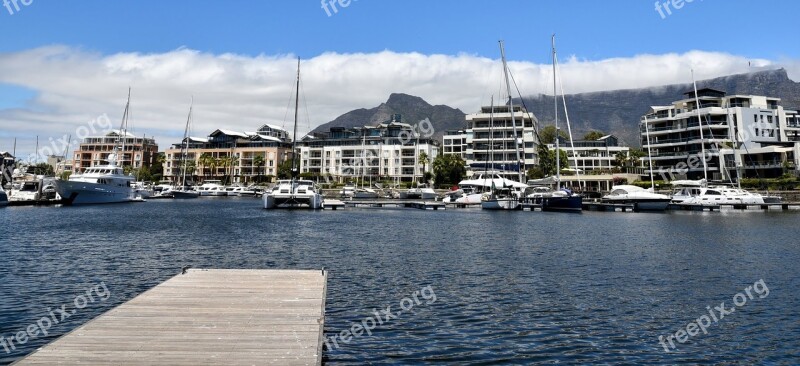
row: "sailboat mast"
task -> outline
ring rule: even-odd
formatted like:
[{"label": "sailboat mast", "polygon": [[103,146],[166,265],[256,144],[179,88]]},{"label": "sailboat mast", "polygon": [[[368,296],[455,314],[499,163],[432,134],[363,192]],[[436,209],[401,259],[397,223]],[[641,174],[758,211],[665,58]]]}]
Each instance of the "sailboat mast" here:
[{"label": "sailboat mast", "polygon": [[645,114],[645,120],[646,136],[648,148],[648,155],[650,174],[651,185],[651,189],[655,192],[654,185],[653,168],[652,157],[650,140],[649,133],[649,129],[647,116]]},{"label": "sailboat mast", "polygon": [[294,118],[293,138],[292,147],[292,170],[291,174],[292,180],[295,180],[298,172],[299,174],[299,169],[296,170],[295,166],[296,164],[296,156],[297,128],[298,121],[299,99],[300,75],[300,59],[298,56],[297,65],[296,92],[296,98]]},{"label": "sailboat mast", "polygon": [[188,153],[188,130],[190,123],[192,115],[193,105],[193,97],[192,95],[190,105],[190,109],[187,118],[184,134],[184,145],[181,152],[181,159],[182,173],[181,190],[184,190],[186,185],[185,181],[186,177],[186,156]]},{"label": "sailboat mast", "polygon": [[556,176],[557,190],[560,190],[560,156],[559,139],[558,114],[557,82],[556,67],[556,57],[555,38],[555,34],[553,34],[551,40],[552,49],[553,79],[554,102],[555,124],[555,144],[556,152],[555,150],[556,160]]},{"label": "sailboat mast", "polygon": [[120,166],[124,168],[124,160],[125,140],[127,133],[127,121],[129,113],[130,101],[131,89],[129,86],[128,96],[121,123],[118,136],[121,141],[121,145],[119,154],[121,154],[121,158],[119,155],[115,157],[116,160],[114,165],[116,165],[116,161],[122,161]]},{"label": "sailboat mast", "polygon": [[493,166],[494,151],[493,136],[493,123],[494,125],[493,116],[494,109],[493,98],[492,94],[490,101],[490,119],[489,134],[490,132],[489,141],[489,153],[490,153],[489,157],[484,165],[484,182],[488,174],[488,162],[491,161]]},{"label": "sailboat mast", "polygon": [[509,111],[511,114],[511,119],[513,128],[514,146],[516,154],[516,159],[518,174],[518,181],[523,183],[522,167],[518,143],[518,136],[513,105],[513,98],[512,100],[507,64],[505,54],[503,40],[499,41],[504,73],[504,77],[507,91]]},{"label": "sailboat mast", "polygon": [[708,180],[707,173],[707,167],[705,149],[705,143],[703,133],[703,129],[701,116],[700,111],[700,105],[696,82],[694,77],[693,68],[691,71],[696,105],[696,109],[698,120],[698,124],[700,132],[701,147],[703,167],[704,179]]}]

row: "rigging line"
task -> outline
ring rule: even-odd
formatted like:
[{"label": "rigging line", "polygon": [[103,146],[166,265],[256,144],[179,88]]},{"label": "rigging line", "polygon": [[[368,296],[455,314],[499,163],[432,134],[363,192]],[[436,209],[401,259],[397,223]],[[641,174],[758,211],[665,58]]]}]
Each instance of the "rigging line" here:
[{"label": "rigging line", "polygon": [[[563,104],[565,117],[567,125],[569,137],[570,137],[570,145],[572,150],[573,160],[574,160],[576,173],[578,180],[579,187],[582,189],[583,183],[579,169],[577,167],[577,157],[575,153],[575,149],[571,130],[571,126],[569,118],[568,113],[563,85],[563,78],[558,78],[559,84],[561,91],[562,100]],[[560,73],[560,65],[558,62],[557,56],[553,56],[558,70]]]},{"label": "rigging line", "polygon": [[302,95],[302,99],[306,116],[306,119],[308,130],[307,134],[311,132],[311,125],[309,113],[308,114],[307,98],[305,94],[304,82],[301,78],[300,85],[300,91]]},{"label": "rigging line", "polygon": [[289,111],[295,94],[295,81],[293,78],[290,90],[290,94],[287,102],[287,106],[285,110],[285,114],[283,120],[282,128],[286,131],[288,132],[286,129],[286,123],[288,116]]},{"label": "rigging line", "polygon": [[511,79],[516,91],[520,98],[521,103],[526,112],[527,116],[531,119],[536,137],[538,142],[541,143],[541,140],[539,132],[538,123],[538,119],[531,113],[526,104],[524,98],[523,98],[514,78],[512,73],[510,72]]}]

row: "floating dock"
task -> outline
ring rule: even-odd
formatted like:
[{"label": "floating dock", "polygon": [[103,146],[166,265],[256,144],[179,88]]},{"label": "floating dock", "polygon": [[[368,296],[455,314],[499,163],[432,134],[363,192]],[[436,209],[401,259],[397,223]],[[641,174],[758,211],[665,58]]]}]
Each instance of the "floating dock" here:
[{"label": "floating dock", "polygon": [[190,269],[94,319],[19,361],[15,365],[230,365],[321,365],[327,272],[318,270],[242,270]]},{"label": "floating dock", "polygon": [[420,201],[389,199],[384,200],[364,199],[356,199],[344,200],[326,199],[324,202],[324,208],[335,210],[338,208],[349,207],[367,207],[378,208],[391,207],[412,208],[428,210],[428,209],[433,210],[446,209],[446,204],[440,201]]}]

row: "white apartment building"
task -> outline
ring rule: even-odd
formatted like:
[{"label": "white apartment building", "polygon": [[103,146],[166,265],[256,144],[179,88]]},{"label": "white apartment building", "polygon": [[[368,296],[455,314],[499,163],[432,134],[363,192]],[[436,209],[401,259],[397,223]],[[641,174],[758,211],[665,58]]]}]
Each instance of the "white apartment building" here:
[{"label": "white apartment building", "polygon": [[[601,173],[599,172],[608,173],[616,167],[616,158],[617,154],[622,153],[628,158],[631,148],[624,146],[619,146],[617,137],[611,135],[607,135],[595,140],[573,140],[574,151],[568,140],[560,139],[559,148],[567,153],[570,169],[578,169],[582,174]],[[555,145],[553,144],[548,144],[548,150],[555,151]]]},{"label": "white apartment building", "polygon": [[[651,149],[655,175],[660,179],[700,179],[707,175],[709,180],[736,180],[737,174],[742,177],[774,177],[782,175],[787,168],[796,173],[800,155],[800,119],[796,110],[786,110],[781,106],[779,98],[749,95],[727,95],[722,91],[706,88],[697,91],[698,109],[694,91],[684,93],[685,98],[666,106],[653,106],[640,121],[640,134],[643,150]],[[706,150],[706,159],[702,158],[702,149]],[[698,111],[702,125],[702,138],[700,123],[698,119]]]},{"label": "white apartment building", "polygon": [[[388,180],[399,183],[404,182],[421,181],[424,173],[431,171],[432,162],[439,153],[439,146],[432,136],[426,137],[420,133],[419,128],[400,122],[400,116],[396,114],[391,121],[374,126],[355,128],[333,127],[326,133],[305,136],[298,148],[300,157],[300,173],[314,173],[341,183],[357,179],[377,181]],[[424,152],[429,159],[424,167],[419,156]]]},{"label": "white apartment building", "polygon": [[502,171],[504,176],[515,181],[519,181],[518,171],[524,176],[527,170],[538,164],[537,148],[539,144],[538,138],[535,132],[535,125],[538,121],[535,116],[520,106],[514,106],[513,113],[514,124],[512,124],[512,113],[509,106],[483,106],[480,112],[466,115],[467,127],[465,134],[465,157],[468,167],[468,175],[473,171],[482,170],[486,168],[497,171]]},{"label": "white apartment building", "polygon": [[450,131],[445,131],[442,144],[442,155],[457,155],[466,161],[467,137],[465,130],[452,130]]}]

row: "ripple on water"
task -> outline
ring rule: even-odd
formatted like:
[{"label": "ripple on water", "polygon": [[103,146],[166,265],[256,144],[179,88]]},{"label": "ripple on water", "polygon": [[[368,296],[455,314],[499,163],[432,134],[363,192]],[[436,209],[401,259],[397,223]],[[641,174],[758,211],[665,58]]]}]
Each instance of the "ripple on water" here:
[{"label": "ripple on water", "polygon": [[[152,201],[145,204],[60,208],[13,207],[0,210],[0,336],[15,333],[40,318],[47,308],[68,303],[90,286],[103,281],[113,294],[107,301],[84,309],[45,338],[32,341],[10,356],[0,352],[0,364],[8,363],[176,274],[181,267],[330,269],[325,332],[329,338],[389,306],[398,311],[401,300],[429,285],[437,301],[421,303],[363,336],[325,352],[327,365],[433,363],[474,365],[556,363],[660,364],[665,363],[716,364],[795,363],[800,355],[800,326],[796,310],[800,304],[799,253],[794,228],[800,213],[718,213],[624,214],[587,212],[577,216],[548,213],[496,213],[473,210],[426,211],[389,209],[344,210],[321,212],[260,210],[259,200],[242,199]],[[668,336],[706,312],[706,306],[716,306],[763,277],[771,291],[769,297],[754,299],[718,324],[666,354],[658,342],[658,335]]]}]

